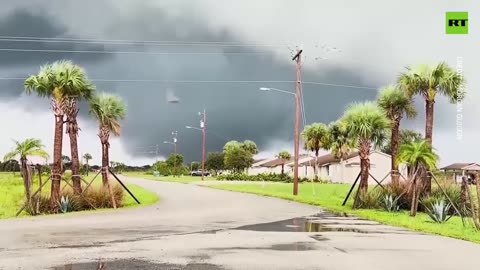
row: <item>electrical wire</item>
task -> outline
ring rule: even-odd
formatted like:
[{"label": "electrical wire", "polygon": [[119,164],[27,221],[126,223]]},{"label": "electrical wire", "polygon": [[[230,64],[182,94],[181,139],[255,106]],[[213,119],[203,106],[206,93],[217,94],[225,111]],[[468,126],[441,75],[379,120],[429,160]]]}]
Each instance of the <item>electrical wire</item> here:
[{"label": "electrical wire", "polygon": [[255,46],[277,46],[282,47],[282,44],[270,43],[264,43],[248,41],[189,41],[182,41],[142,40],[116,39],[102,39],[80,38],[70,38],[48,37],[22,36],[12,36],[0,35],[0,39],[13,40],[29,40],[50,41],[87,42],[110,43],[138,43],[165,44],[197,44],[204,45],[202,44],[223,45],[248,46],[252,45]]},{"label": "electrical wire", "polygon": [[[168,80],[146,79],[91,79],[91,81],[96,82],[133,82],[160,83],[213,83],[211,84],[218,83],[294,83],[297,81],[281,80]],[[302,81],[302,84],[313,85],[318,85],[338,87],[353,88],[359,89],[378,90],[378,88],[372,87],[361,86],[338,84],[329,83],[306,81]],[[25,80],[25,77],[0,77],[0,80]]]},{"label": "electrical wire", "polygon": [[270,52],[160,52],[138,51],[114,51],[92,50],[69,50],[47,49],[27,49],[5,48],[0,48],[0,51],[13,52],[33,52],[56,53],[79,53],[86,54],[84,53],[97,54],[130,54],[161,55],[220,55],[243,55],[241,56],[250,55],[270,55]]},{"label": "electrical wire", "polygon": [[250,43],[231,43],[213,42],[209,43],[203,42],[192,42],[170,41],[160,41],[156,42],[150,41],[126,41],[104,40],[85,40],[53,39],[41,39],[37,38],[33,39],[7,38],[0,36],[0,42],[13,42],[36,43],[57,43],[80,44],[91,44],[114,45],[135,45],[150,46],[154,47],[159,46],[177,46],[200,47],[276,47],[280,48],[281,46],[272,44]]}]

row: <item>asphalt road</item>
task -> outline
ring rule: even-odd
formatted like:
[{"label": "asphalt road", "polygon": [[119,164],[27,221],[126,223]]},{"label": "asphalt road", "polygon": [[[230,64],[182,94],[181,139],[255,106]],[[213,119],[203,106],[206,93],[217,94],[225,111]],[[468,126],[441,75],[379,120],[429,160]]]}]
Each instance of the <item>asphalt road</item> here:
[{"label": "asphalt road", "polygon": [[480,245],[438,236],[425,235],[354,218],[333,216],[316,207],[266,197],[216,190],[200,186],[135,179],[128,180],[158,193],[162,200],[153,206],[112,211],[2,220],[0,224],[0,269],[67,269],[71,270],[104,269],[114,270],[133,269],[200,269],[210,270],[233,269],[350,269],[361,270],[416,269],[429,270],[476,269],[475,259],[480,253]]}]

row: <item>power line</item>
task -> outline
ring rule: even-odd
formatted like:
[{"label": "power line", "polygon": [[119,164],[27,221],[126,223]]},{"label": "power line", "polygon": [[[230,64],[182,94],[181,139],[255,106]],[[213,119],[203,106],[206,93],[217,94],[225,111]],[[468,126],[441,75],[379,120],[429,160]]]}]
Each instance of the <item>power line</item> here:
[{"label": "power line", "polygon": [[129,41],[103,40],[93,40],[59,39],[48,39],[34,38],[32,39],[14,38],[0,36],[0,42],[13,42],[36,43],[58,43],[81,44],[92,44],[115,45],[132,45],[155,46],[173,46],[206,47],[253,47],[282,47],[274,44],[250,43],[235,43],[213,42],[194,42],[172,41],[137,41],[133,40]]},{"label": "power line", "polygon": [[270,53],[264,52],[159,52],[137,51],[114,51],[92,50],[68,50],[46,49],[27,49],[5,48],[0,48],[0,51],[15,52],[33,52],[56,53],[80,53],[87,54],[85,53],[96,54],[135,54],[158,55],[219,55],[217,54],[224,55],[271,55]]},{"label": "power line", "polygon": [[166,41],[158,40],[142,40],[120,39],[102,39],[80,38],[69,38],[47,37],[21,36],[10,36],[0,35],[0,39],[23,40],[29,40],[52,41],[89,42],[115,43],[141,43],[164,44],[205,44],[228,45],[232,45],[247,46],[251,45],[262,46],[262,45],[269,46],[276,46],[283,47],[279,42],[279,44],[273,43],[263,43],[251,41],[193,41],[176,41],[170,40]]},{"label": "power line", "polygon": [[[287,80],[168,80],[146,79],[91,79],[91,81],[96,82],[117,82],[132,83],[136,82],[159,83],[213,83],[211,84],[217,83],[221,84],[222,83],[295,83],[295,81]],[[373,87],[361,86],[349,85],[328,83],[307,81],[302,81],[302,84],[318,85],[338,87],[353,88],[361,89],[378,90],[378,88]],[[0,77],[0,80],[24,80],[27,78],[21,77]]]}]

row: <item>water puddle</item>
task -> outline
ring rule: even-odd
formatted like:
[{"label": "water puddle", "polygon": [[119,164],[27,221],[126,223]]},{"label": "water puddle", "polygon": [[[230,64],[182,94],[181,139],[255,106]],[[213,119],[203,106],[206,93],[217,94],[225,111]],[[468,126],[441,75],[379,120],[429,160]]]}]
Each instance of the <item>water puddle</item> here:
[{"label": "water puddle", "polygon": [[212,264],[198,263],[194,263],[185,265],[167,264],[161,264],[140,260],[115,260],[117,261],[97,262],[79,263],[73,264],[69,264],[52,268],[54,270],[121,270],[130,270],[134,269],[151,270],[221,270],[225,269]]},{"label": "water puddle", "polygon": [[316,215],[307,217],[302,217],[290,219],[267,223],[263,223],[243,226],[235,228],[237,230],[241,230],[265,232],[350,232],[366,234],[373,233],[398,233],[401,231],[395,231],[386,229],[383,226],[383,230],[379,230],[382,226],[382,224],[366,220],[364,220],[354,217],[335,215],[331,213],[321,213]]},{"label": "water puddle", "polygon": [[317,243],[313,242],[293,242],[295,243],[277,244],[273,245],[264,247],[249,247],[247,246],[243,247],[239,247],[217,248],[211,248],[210,250],[218,251],[239,250],[263,250],[284,251],[303,251],[318,250],[320,247],[315,244]]}]

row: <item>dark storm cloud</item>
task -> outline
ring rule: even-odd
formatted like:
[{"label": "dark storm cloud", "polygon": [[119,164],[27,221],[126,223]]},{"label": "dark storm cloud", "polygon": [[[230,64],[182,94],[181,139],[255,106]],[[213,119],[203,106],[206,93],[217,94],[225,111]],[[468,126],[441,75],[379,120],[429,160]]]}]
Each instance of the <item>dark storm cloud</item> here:
[{"label": "dark storm cloud", "polygon": [[[200,131],[185,129],[185,125],[199,126],[198,112],[206,107],[209,135],[207,141],[209,151],[221,150],[226,140],[237,140],[252,139],[262,148],[274,139],[287,141],[293,138],[293,122],[294,100],[291,96],[273,92],[263,92],[258,90],[261,86],[273,87],[293,91],[294,83],[153,83],[99,83],[99,89],[111,89],[125,97],[129,106],[129,113],[126,122],[123,136],[127,149],[132,153],[138,153],[145,150],[141,147],[159,144],[162,154],[166,155],[173,150],[171,145],[163,144],[163,140],[171,140],[171,132],[175,130],[179,132],[178,151],[186,155],[188,160],[198,160],[200,156]],[[174,48],[156,48],[157,51],[219,52],[215,55],[200,55],[140,56],[117,56],[116,63],[130,63],[126,65],[117,64],[107,77],[117,77],[120,73],[123,78],[141,78],[173,81],[180,80],[197,80],[268,81],[272,80],[291,81],[295,80],[294,63],[280,62],[263,49],[249,46],[204,48],[188,46],[178,46]],[[138,10],[128,19],[122,22],[115,22],[115,27],[109,32],[115,39],[130,38],[156,40],[175,40],[180,42],[203,41],[240,42],[234,34],[227,31],[213,32],[200,20],[193,16],[186,15],[180,18],[170,18],[164,10],[156,8]],[[352,101],[375,98],[376,90],[357,89],[305,84],[303,88],[308,122],[321,121],[327,123],[334,120],[342,113],[345,106]],[[362,85],[362,80],[351,70],[338,68],[322,73],[304,72],[303,79],[309,81],[318,81],[339,82],[343,84]],[[169,104],[164,100],[168,89],[172,89],[181,101],[177,104]],[[231,52],[264,52],[260,55],[232,55]],[[285,57],[289,58],[289,53],[285,50]],[[157,27],[145,27],[153,24]]]},{"label": "dark storm cloud", "polygon": [[[23,9],[15,9],[2,18],[0,18],[0,48],[4,49],[41,50],[64,50],[68,51],[77,50],[103,50],[105,46],[93,44],[60,43],[52,42],[38,42],[20,41],[17,39],[14,41],[5,37],[36,37],[59,38],[73,38],[67,35],[67,28],[58,20],[53,21],[53,18],[44,13],[36,13],[32,11]],[[10,67],[20,65],[40,65],[45,63],[67,58],[76,61],[86,62],[103,60],[110,56],[106,55],[41,52],[13,51],[0,51],[0,67],[6,66]]]},{"label": "dark storm cloud", "polygon": [[[292,96],[274,92],[264,92],[257,90],[263,86],[294,91],[294,83],[202,83],[174,82],[180,80],[226,81],[295,81],[294,62],[279,61],[265,49],[253,46],[231,47],[208,47],[177,45],[168,47],[138,46],[133,49],[160,52],[214,52],[214,55],[199,54],[195,55],[116,55],[111,58],[97,58],[97,55],[82,55],[82,59],[70,53],[60,57],[72,59],[86,68],[91,78],[120,79],[152,79],[172,82],[97,82],[97,89],[121,94],[128,103],[128,116],[124,123],[122,141],[130,154],[140,156],[154,149],[145,147],[160,144],[160,153],[165,156],[173,150],[171,145],[161,143],[171,139],[171,131],[179,131],[178,151],[185,155],[187,160],[200,160],[200,131],[185,129],[185,125],[198,126],[200,118],[197,113],[205,108],[207,112],[208,135],[207,140],[208,151],[220,151],[227,140],[238,140],[253,139],[262,150],[273,140],[290,141],[293,137],[293,123],[294,101]],[[242,40],[227,29],[214,31],[199,17],[186,12],[180,16],[171,17],[166,10],[158,7],[139,5],[135,10],[131,10],[127,18],[111,13],[111,26],[105,28],[105,39],[156,40],[174,40],[179,42],[204,41],[237,42]],[[303,88],[308,123],[320,121],[327,123],[336,119],[349,102],[375,98],[376,91],[372,90],[305,84]],[[22,35],[61,36],[66,32],[65,27],[56,27],[46,18],[23,11],[15,11],[30,23],[22,27],[22,20],[10,15],[5,21],[12,27],[16,20],[23,31]],[[304,81],[320,81],[350,85],[361,85],[365,83],[354,70],[338,68],[320,72],[304,70],[303,77]],[[41,54],[8,54],[9,64],[29,65],[28,70],[50,60]],[[165,102],[168,89],[180,98],[180,103],[174,104]],[[88,107],[82,103],[80,112],[83,119],[87,119]],[[261,54],[236,55],[231,52],[256,52]],[[37,31],[29,31],[27,25],[37,24]],[[98,60],[94,64],[87,61],[86,56],[93,60]],[[285,59],[290,58],[289,52],[285,50]],[[53,46],[48,43],[41,46]],[[22,81],[17,86],[21,89]]]}]

